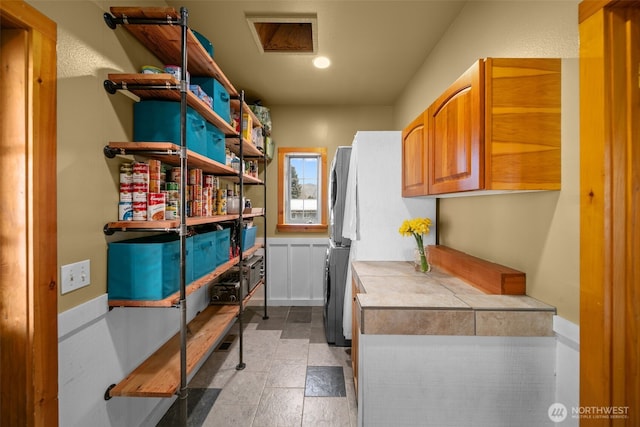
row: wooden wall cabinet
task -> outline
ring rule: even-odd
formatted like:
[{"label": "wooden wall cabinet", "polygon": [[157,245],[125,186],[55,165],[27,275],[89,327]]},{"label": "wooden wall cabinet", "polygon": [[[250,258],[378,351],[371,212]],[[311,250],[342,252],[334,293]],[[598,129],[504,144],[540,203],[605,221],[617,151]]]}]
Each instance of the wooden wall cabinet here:
[{"label": "wooden wall cabinet", "polygon": [[[559,59],[488,58],[479,60],[462,75],[430,105],[422,119],[423,138],[425,145],[422,163],[410,157],[419,154],[417,146],[419,128],[415,121],[403,131],[403,196],[429,195],[444,196],[461,192],[485,190],[494,191],[559,190],[561,183],[561,63]],[[427,172],[427,188],[417,185],[418,178],[423,171]]]},{"label": "wooden wall cabinet", "polygon": [[428,170],[425,122],[425,113],[422,113],[411,122],[402,132],[402,197],[408,197],[428,195]]},{"label": "wooden wall cabinet", "polygon": [[482,133],[483,125],[482,120],[484,111],[482,105],[484,88],[483,81],[484,69],[482,61],[478,61],[452,84],[426,111],[427,127],[427,154],[430,164],[428,179],[428,194],[440,194],[482,189],[484,185],[484,163],[481,159],[484,152]]}]

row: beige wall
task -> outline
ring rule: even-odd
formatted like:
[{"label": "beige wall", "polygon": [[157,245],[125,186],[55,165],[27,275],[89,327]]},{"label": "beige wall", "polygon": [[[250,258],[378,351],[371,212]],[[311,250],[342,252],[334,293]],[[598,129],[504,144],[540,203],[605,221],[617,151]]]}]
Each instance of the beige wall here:
[{"label": "beige wall", "polygon": [[579,201],[578,40],[577,1],[558,1],[473,2],[467,4],[407,87],[394,108],[396,127],[403,127],[428,106],[442,91],[477,59],[483,57],[563,57],[562,190],[558,192],[548,192],[444,199],[440,201],[439,221],[440,243],[464,251],[482,258],[524,271],[527,275],[527,293],[532,296],[557,307],[559,315],[575,323],[579,322]]},{"label": "beige wall", "polygon": [[[147,63],[156,64],[157,60],[121,27],[114,31],[105,26],[102,15],[110,6],[131,4],[130,2],[100,1],[29,1],[29,3],[57,23],[58,33],[58,135],[57,162],[58,176],[58,266],[89,259],[91,263],[90,286],[60,296],[58,305],[60,312],[106,293],[106,249],[108,239],[123,239],[123,234],[106,237],[102,231],[104,224],[117,218],[119,159],[108,160],[101,151],[108,141],[126,141],[132,138],[132,101],[121,95],[108,95],[101,85],[109,72],[132,72]],[[167,5],[163,2],[145,2],[149,5]]]},{"label": "beige wall", "polygon": [[[393,130],[392,121],[392,107],[360,106],[270,106],[273,125],[273,138],[276,144],[274,152],[274,158],[267,166],[267,235],[271,237],[325,237],[328,233],[284,233],[276,231],[277,215],[277,147],[327,147],[327,170],[329,170],[336,148],[340,145],[351,145],[355,133],[360,130]],[[251,199],[253,206],[263,206],[262,189],[255,187],[250,190],[248,195]],[[258,236],[262,236],[262,229],[258,229]],[[256,224],[262,226],[257,219]]]},{"label": "beige wall", "polygon": [[[101,148],[109,141],[131,140],[132,120],[132,102],[124,96],[110,96],[101,87],[108,72],[131,72],[148,63],[157,65],[155,58],[123,29],[111,30],[104,25],[101,15],[111,6],[132,4],[125,1],[29,1],[32,5],[58,23],[58,52],[58,263],[62,265],[87,259],[91,260],[91,286],[59,297],[59,312],[106,293],[106,249],[108,241],[131,237],[119,234],[107,238],[102,232],[103,225],[117,217],[118,160],[105,159]],[[545,2],[474,2],[468,4],[413,79],[394,107],[343,106],[271,106],[276,146],[328,146],[329,164],[337,145],[350,144],[356,131],[401,129],[479,56],[546,56],[568,58],[577,58],[577,1]],[[527,273],[530,294],[558,307],[560,316],[578,322],[578,172],[577,99],[567,98],[562,104],[575,114],[575,118],[565,116],[563,126],[563,190],[559,192],[455,199],[441,201],[441,243],[523,270]],[[275,160],[268,165],[268,234],[275,237],[277,164]],[[256,206],[260,206],[261,191],[255,187],[249,195]],[[145,1],[145,5],[165,5],[160,1]]]}]

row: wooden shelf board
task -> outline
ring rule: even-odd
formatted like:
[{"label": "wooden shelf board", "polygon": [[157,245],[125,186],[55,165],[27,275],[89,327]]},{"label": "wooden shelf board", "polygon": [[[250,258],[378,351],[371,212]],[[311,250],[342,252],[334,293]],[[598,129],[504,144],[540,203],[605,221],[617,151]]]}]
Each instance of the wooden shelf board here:
[{"label": "wooden shelf board", "polygon": [[[161,300],[109,300],[109,307],[171,307],[178,304],[180,295],[179,291]],[[234,257],[211,272],[201,277],[187,285],[185,292],[187,296],[199,289],[209,284],[214,280],[226,272],[238,263],[239,257]],[[263,247],[262,243],[256,245],[243,252],[243,258],[247,258],[254,254],[259,249]]]},{"label": "wooden shelf board", "polygon": [[[255,145],[245,139],[242,139],[243,147],[243,157],[263,157],[264,153],[258,149]],[[232,151],[237,154],[239,153],[240,141],[239,137],[232,137],[225,140],[226,146]]]},{"label": "wooden shelf board", "polygon": [[[131,397],[171,397],[175,395],[180,383],[180,333],[177,333],[109,392],[110,396]],[[206,355],[209,350],[222,340],[229,327],[234,321],[239,312],[239,307],[235,305],[220,305],[218,306],[209,306],[192,320],[189,324],[186,350],[187,360],[187,376],[191,373],[200,360]]]},{"label": "wooden shelf board", "polygon": [[[179,152],[180,146],[171,142],[109,142],[108,147],[113,149],[122,150],[124,154],[144,154],[145,157],[155,159],[167,164],[174,166],[180,166],[180,161]],[[187,150],[188,163],[190,168],[198,168],[203,170],[203,172],[224,176],[237,176],[237,172],[232,168],[193,151]]]},{"label": "wooden shelf board", "polygon": [[[159,85],[172,86],[179,85],[179,81],[170,74],[159,74],[113,73],[108,75],[108,79],[117,84],[136,85]],[[212,123],[226,135],[237,136],[237,134],[230,124],[224,120],[212,109],[192,92],[188,91],[186,95],[188,105],[198,112],[204,119]],[[143,99],[159,99],[180,102],[181,97],[179,89],[167,89],[127,88],[126,90]]]},{"label": "wooden shelf board", "polygon": [[[175,64],[181,57],[181,27],[177,25],[133,25],[124,24],[125,28],[154,54],[163,64]],[[188,70],[192,76],[213,77],[222,84],[231,96],[239,96],[238,92],[194,35],[190,29],[187,33]],[[110,11],[115,17],[142,18],[164,19],[168,17],[176,19],[180,17],[179,12],[172,8],[162,7],[111,7]]]}]

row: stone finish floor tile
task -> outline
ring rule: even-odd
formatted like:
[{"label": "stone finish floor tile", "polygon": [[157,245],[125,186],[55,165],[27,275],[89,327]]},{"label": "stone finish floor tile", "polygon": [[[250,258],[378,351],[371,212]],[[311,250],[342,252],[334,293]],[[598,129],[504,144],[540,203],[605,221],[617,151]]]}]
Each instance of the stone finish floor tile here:
[{"label": "stone finish floor tile", "polygon": [[325,342],[323,343],[310,343],[309,348],[308,365],[313,366],[351,366],[351,359],[347,351],[351,347],[342,347],[330,346]]},{"label": "stone finish floor tile", "polygon": [[[197,427],[201,426],[208,415],[214,403],[220,392],[220,389],[208,388],[188,388],[187,407],[188,415],[187,426],[192,426]],[[157,427],[173,427],[180,424],[180,415],[179,400],[177,399],[157,425]]]},{"label": "stone finish floor tile", "polygon": [[308,358],[309,344],[309,339],[281,339],[275,353],[274,358],[277,359],[303,360],[305,364]]},{"label": "stone finish floor tile", "polygon": [[262,395],[252,426],[257,427],[290,426],[300,426],[302,421],[304,398],[304,389],[300,388],[276,388],[266,387]]},{"label": "stone finish floor tile", "polygon": [[230,404],[226,405],[215,404],[212,408],[207,417],[202,425],[204,427],[228,427],[232,426],[243,427],[250,427],[256,414],[258,405],[234,405]]},{"label": "stone finish floor tile", "polygon": [[346,391],[344,373],[343,368],[338,366],[307,366],[307,371],[305,387],[305,397],[311,396],[314,397],[346,397]]},{"label": "stone finish floor tile", "polygon": [[[299,426],[356,426],[357,408],[351,365],[350,348],[330,346],[326,343],[322,307],[268,307],[269,319],[263,319],[263,306],[248,306],[243,317],[243,360],[246,364],[245,369],[238,371],[239,353],[238,324],[234,325],[229,332],[227,348],[214,351],[195,375],[189,385],[190,389],[200,388],[207,397],[190,416],[189,426],[206,427]],[[325,397],[305,396],[309,368],[316,373],[316,385],[336,384],[342,397]],[[329,369],[332,375],[323,377],[319,372],[327,373]],[[193,393],[194,400],[198,392]]]},{"label": "stone finish floor tile", "polygon": [[349,407],[346,399],[335,397],[305,397],[302,424],[303,427],[331,426],[332,427],[350,427]]},{"label": "stone finish floor tile", "polygon": [[307,364],[295,360],[277,359],[273,361],[267,378],[266,387],[304,388],[307,368]]}]

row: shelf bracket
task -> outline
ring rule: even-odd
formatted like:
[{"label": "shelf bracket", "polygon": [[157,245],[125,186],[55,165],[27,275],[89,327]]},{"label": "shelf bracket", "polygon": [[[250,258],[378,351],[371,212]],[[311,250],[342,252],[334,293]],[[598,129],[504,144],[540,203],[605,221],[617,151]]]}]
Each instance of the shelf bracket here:
[{"label": "shelf bracket", "polygon": [[103,233],[108,236],[110,236],[114,234],[115,232],[114,230],[110,228],[108,224],[105,224],[103,228]]},{"label": "shelf bracket", "polygon": [[116,155],[121,154],[126,154],[121,149],[109,147],[110,146],[106,146],[103,148],[103,152],[106,157],[110,159],[113,159]]},{"label": "shelf bracket", "polygon": [[118,85],[114,82],[110,80],[104,80],[103,85],[104,89],[110,94],[114,94],[116,93],[118,89]]},{"label": "shelf bracket", "polygon": [[104,13],[103,16],[106,25],[110,28],[114,30],[116,29],[117,25],[183,25],[183,20],[180,18],[173,18],[168,16],[164,19],[142,18],[130,18],[123,14],[122,18],[117,18],[109,13]]},{"label": "shelf bracket", "polygon": [[113,396],[110,395],[110,391],[117,385],[115,384],[111,384],[106,390],[104,394],[104,400],[110,400]]}]

